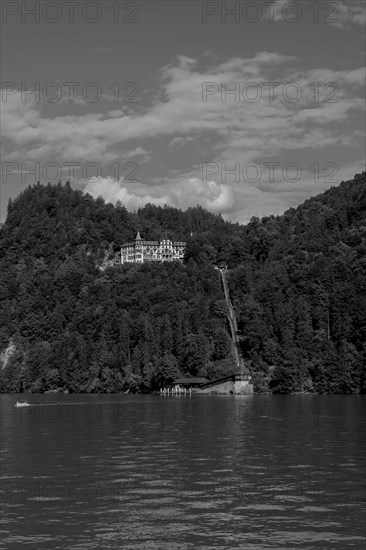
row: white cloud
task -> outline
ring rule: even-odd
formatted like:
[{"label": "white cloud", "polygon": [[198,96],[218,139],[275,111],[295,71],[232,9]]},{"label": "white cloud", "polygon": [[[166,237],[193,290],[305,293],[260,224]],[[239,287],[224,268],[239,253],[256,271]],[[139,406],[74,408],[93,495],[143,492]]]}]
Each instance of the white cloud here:
[{"label": "white cloud", "polygon": [[205,181],[197,177],[194,177],[186,179],[182,178],[168,183],[169,191],[172,201],[175,206],[183,205],[183,207],[194,206],[199,204],[212,211],[219,212],[224,212],[230,210],[234,206],[235,200],[234,192],[231,186],[219,183],[213,180]]},{"label": "white cloud", "polygon": [[115,203],[120,200],[129,210],[134,210],[148,203],[152,203],[162,206],[169,203],[169,197],[156,197],[146,193],[141,193],[139,194],[131,192],[124,183],[123,180],[117,181],[109,177],[105,178],[91,178],[88,182],[84,190],[84,192],[89,194],[95,198],[101,196],[108,202]]},{"label": "white cloud", "polygon": [[234,191],[230,186],[212,181],[203,181],[198,178],[178,178],[164,182],[152,189],[146,184],[128,182],[123,179],[117,181],[109,177],[105,178],[100,177],[90,179],[85,187],[84,192],[96,198],[101,195],[107,202],[116,203],[119,199],[128,209],[133,210],[143,206],[147,203],[151,203],[162,206],[166,204],[180,208],[185,208],[199,204],[208,209],[215,212],[226,212],[233,208],[235,201]]},{"label": "white cloud", "polygon": [[[108,162],[120,156],[119,145],[128,141],[165,136],[172,137],[172,145],[177,144],[180,139],[191,139],[195,135],[209,132],[219,140],[215,151],[228,151],[232,148],[234,153],[249,140],[255,140],[258,154],[270,154],[271,137],[276,138],[278,148],[291,148],[291,142],[286,139],[293,128],[300,129],[305,137],[309,130],[307,124],[327,124],[339,120],[346,120],[352,111],[362,108],[362,98],[355,95],[362,84],[363,68],[348,71],[314,70],[289,72],[285,66],[292,58],[269,52],[260,52],[251,59],[234,58],[202,72],[194,70],[195,60],[181,56],[176,64],[161,69],[164,100],[156,103],[144,112],[132,113],[121,110],[106,112],[50,117],[45,115],[42,104],[21,101],[20,94],[11,95],[3,105],[3,134],[19,151],[19,155],[32,151],[37,155],[44,153],[67,160]],[[327,103],[323,101],[333,91],[320,89],[321,94],[320,101],[314,102],[314,94],[309,86],[314,80],[322,82],[335,82],[339,84],[333,95],[337,98],[338,103]],[[268,81],[273,81],[270,71],[274,71],[279,84],[274,90],[274,101],[269,101]],[[298,101],[289,101],[288,97],[297,90],[293,86],[289,93],[288,82],[295,82],[302,92]],[[252,95],[257,88],[260,93],[258,101],[252,101]]]},{"label": "white cloud", "polygon": [[[315,4],[309,1],[309,11],[312,10],[312,17],[315,17],[317,7],[320,11],[319,20],[340,29],[349,28],[353,25],[357,25],[364,26],[366,21],[366,13],[364,0],[347,0],[347,2],[340,0],[336,2],[328,2],[323,4]],[[267,7],[267,16],[271,22],[283,23],[292,19],[296,20],[299,14],[303,15],[306,3],[299,3],[297,9],[296,3],[289,0],[274,0],[271,5]]]},{"label": "white cloud", "polygon": [[347,0],[347,4],[343,1],[339,1],[336,3],[337,9],[337,13],[335,17],[330,18],[329,22],[333,25],[338,28],[350,27],[352,25],[358,25],[365,26],[366,20],[366,13],[365,4],[363,0]]},{"label": "white cloud", "polygon": [[[220,173],[214,174],[208,182],[202,180],[199,162],[226,162],[229,166],[235,163],[262,162],[266,159],[302,150],[319,151],[327,147],[351,147],[357,142],[357,126],[344,130],[346,124],[360,113],[364,106],[362,89],[365,72],[364,67],[341,71],[325,68],[298,70],[292,57],[273,52],[260,52],[250,58],[236,57],[199,70],[195,59],[183,57],[160,70],[161,84],[157,100],[144,110],[115,109],[108,112],[94,112],[83,115],[50,116],[42,104],[29,101],[22,102],[19,94],[10,95],[2,106],[2,130],[6,142],[4,160],[55,161],[59,163],[75,161],[81,163],[90,161],[105,165],[117,160],[138,158],[141,164],[152,160],[154,153],[152,138],[166,138],[166,150],[159,159],[164,162],[164,155],[171,154],[172,149],[194,141],[196,146],[194,162],[196,166],[189,165],[173,173],[173,178],[156,178],[156,174],[148,174],[144,183],[131,187],[126,181],[116,182],[108,178],[88,183],[86,190],[94,195],[101,195],[113,202],[120,200],[130,208],[136,208],[147,202],[185,207],[200,204],[212,210],[236,216],[237,205],[245,201],[247,211],[258,208],[261,201],[263,208],[283,209],[285,198],[274,197],[281,191],[273,186],[271,193],[245,182],[229,185],[223,184]],[[291,81],[301,88],[301,96],[298,101],[289,101],[284,91]],[[246,87],[248,83],[255,83],[262,94],[257,101],[253,101]],[[315,102],[312,82],[319,82],[319,99]],[[278,81],[270,102],[268,82]],[[203,99],[204,83],[209,83],[211,92]],[[330,82],[338,84],[335,89],[323,87]],[[327,102],[330,92],[337,102]],[[236,95],[224,93],[234,89]]]},{"label": "white cloud", "polygon": [[171,141],[169,145],[171,147],[180,147],[185,145],[193,140],[193,137],[191,136],[182,137],[180,136],[175,136]]}]

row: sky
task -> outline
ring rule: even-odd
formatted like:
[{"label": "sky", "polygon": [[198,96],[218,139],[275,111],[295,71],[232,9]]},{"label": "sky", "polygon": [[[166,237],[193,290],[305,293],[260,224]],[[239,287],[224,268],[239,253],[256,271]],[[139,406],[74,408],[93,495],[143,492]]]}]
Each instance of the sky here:
[{"label": "sky", "polygon": [[340,1],[286,0],[203,2],[196,0],[82,1],[3,1],[1,17],[1,171],[0,220],[4,222],[8,201],[34,182],[70,181],[73,187],[113,203],[119,200],[131,211],[149,202],[161,205],[168,204],[182,209],[199,204],[231,221],[247,223],[251,217],[280,214],[365,169],[365,3],[357,0]]}]

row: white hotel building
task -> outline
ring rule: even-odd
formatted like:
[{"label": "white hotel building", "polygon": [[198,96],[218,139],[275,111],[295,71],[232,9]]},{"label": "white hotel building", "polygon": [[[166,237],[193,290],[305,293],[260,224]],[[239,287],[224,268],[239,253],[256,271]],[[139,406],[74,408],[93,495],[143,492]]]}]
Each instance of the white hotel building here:
[{"label": "white hotel building", "polygon": [[161,241],[151,241],[143,240],[138,231],[135,241],[133,242],[124,243],[121,247],[121,264],[128,263],[160,262],[169,261],[183,261],[186,246],[186,242],[173,242],[166,238]]}]

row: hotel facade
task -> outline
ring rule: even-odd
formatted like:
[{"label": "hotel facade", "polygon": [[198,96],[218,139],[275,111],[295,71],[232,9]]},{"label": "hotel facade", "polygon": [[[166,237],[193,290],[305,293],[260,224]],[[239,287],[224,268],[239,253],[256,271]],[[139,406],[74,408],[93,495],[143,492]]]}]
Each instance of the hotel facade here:
[{"label": "hotel facade", "polygon": [[151,241],[143,240],[138,231],[135,241],[126,243],[121,246],[121,264],[128,263],[160,262],[171,261],[183,261],[186,246],[186,242],[174,242],[166,238],[161,241]]}]

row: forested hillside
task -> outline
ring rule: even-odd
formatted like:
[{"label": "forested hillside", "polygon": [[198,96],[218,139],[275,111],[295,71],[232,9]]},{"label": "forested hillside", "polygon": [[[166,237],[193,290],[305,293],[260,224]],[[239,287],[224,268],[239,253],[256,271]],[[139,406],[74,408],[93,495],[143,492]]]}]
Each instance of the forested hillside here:
[{"label": "forested hillside", "polygon": [[[199,207],[182,210],[150,204],[130,214],[122,204],[112,205],[72,189],[69,184],[30,187],[9,204],[6,222],[0,230],[0,391],[44,391],[58,388],[75,392],[152,391],[180,376],[196,375],[214,378],[234,370],[226,314],[226,307],[215,263],[224,261],[229,267],[228,276],[231,298],[237,313],[241,351],[251,371],[257,391],[289,392],[302,391],[356,393],[365,391],[366,339],[366,179],[365,172],[281,215],[252,220],[245,226],[231,223]],[[145,239],[161,239],[167,231],[169,238],[188,241],[185,263],[130,265],[101,268],[106,259],[113,258],[122,243],[135,237],[138,229]]]},{"label": "forested hillside", "polygon": [[136,213],[128,213],[122,205],[112,206],[61,184],[56,186],[32,186],[9,204],[7,220],[0,234],[0,317],[1,391],[42,391],[59,388],[73,392],[150,391],[170,382],[179,375],[198,375],[213,378],[234,370],[223,296],[217,271],[209,263],[199,264],[192,260],[183,264],[126,265],[100,270],[106,255],[112,256],[122,242],[133,239],[138,228],[145,238],[160,238],[168,231],[170,238],[190,238],[190,233],[229,230],[232,225],[198,207],[184,213],[176,209],[148,205]]},{"label": "forested hillside", "polygon": [[237,312],[243,356],[251,361],[251,370],[259,388],[283,393],[297,391],[349,393],[365,391],[366,343],[366,178],[364,173],[307,201],[296,209],[291,209],[282,216],[254,219],[246,226],[242,252],[244,259],[238,263],[231,259],[234,266],[229,281],[233,304]]}]

